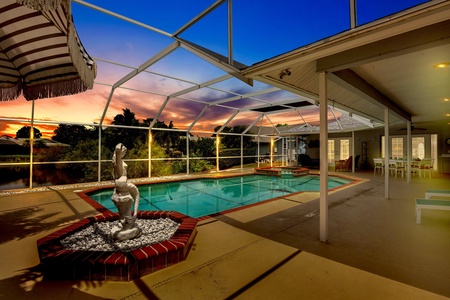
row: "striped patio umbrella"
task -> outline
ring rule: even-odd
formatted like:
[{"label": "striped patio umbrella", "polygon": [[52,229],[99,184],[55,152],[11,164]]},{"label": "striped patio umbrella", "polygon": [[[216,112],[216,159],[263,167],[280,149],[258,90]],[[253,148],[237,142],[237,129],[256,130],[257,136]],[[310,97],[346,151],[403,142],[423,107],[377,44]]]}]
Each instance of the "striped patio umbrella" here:
[{"label": "striped patio umbrella", "polygon": [[26,99],[31,100],[69,95],[79,93],[92,88],[94,79],[96,75],[96,64],[83,47],[79,39],[73,23],[70,0],[0,0],[0,101],[6,101],[15,99],[23,94]]}]

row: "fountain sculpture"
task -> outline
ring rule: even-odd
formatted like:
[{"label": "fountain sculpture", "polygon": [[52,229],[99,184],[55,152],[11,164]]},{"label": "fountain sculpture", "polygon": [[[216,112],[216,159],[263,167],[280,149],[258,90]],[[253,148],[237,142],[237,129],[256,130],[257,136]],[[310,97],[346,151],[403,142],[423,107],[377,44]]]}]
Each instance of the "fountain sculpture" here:
[{"label": "fountain sculpture", "polygon": [[[138,188],[127,180],[127,166],[123,159],[128,149],[120,142],[115,148],[113,156],[114,176],[114,190],[111,198],[118,209],[118,213],[112,212],[88,197],[89,190],[76,193],[80,198],[84,200],[97,210],[100,214],[80,220],[39,239],[37,242],[38,252],[46,279],[81,280],[102,280],[129,281],[157,271],[185,260],[194,241],[197,231],[197,224],[198,220],[174,211],[154,211],[138,210],[140,196]],[[110,187],[98,187],[91,190],[106,188]],[[157,233],[155,225],[160,229]]]},{"label": "fountain sculpture", "polygon": [[[118,209],[120,221],[120,225],[115,227],[111,231],[111,237],[117,241],[132,239],[140,235],[142,231],[137,225],[136,222],[139,204],[139,191],[136,186],[128,181],[127,174],[127,165],[123,160],[124,156],[126,155],[127,149],[122,143],[116,145],[113,156],[114,176],[115,189],[112,196],[112,200]],[[134,203],[134,212],[132,211],[133,201]]]}]

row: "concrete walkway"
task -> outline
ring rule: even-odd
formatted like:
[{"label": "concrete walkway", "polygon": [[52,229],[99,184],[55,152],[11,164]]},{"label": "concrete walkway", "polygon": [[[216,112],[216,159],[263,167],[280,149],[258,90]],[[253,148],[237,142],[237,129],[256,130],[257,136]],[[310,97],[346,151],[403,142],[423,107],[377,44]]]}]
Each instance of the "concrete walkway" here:
[{"label": "concrete walkway", "polygon": [[329,219],[329,240],[326,244],[319,241],[318,193],[306,193],[236,211],[200,222],[195,242],[186,261],[131,282],[51,281],[43,279],[37,254],[36,240],[73,222],[98,213],[73,192],[80,187],[0,195],[1,232],[0,243],[0,299],[243,299],[448,299],[450,295],[450,212],[423,210],[421,226],[415,223],[414,198],[423,197],[426,189],[450,188],[450,176],[441,174],[431,179],[414,178],[408,185],[403,178],[391,178],[391,199],[384,199],[384,177],[368,172],[354,175],[365,180],[357,185],[330,194]]}]

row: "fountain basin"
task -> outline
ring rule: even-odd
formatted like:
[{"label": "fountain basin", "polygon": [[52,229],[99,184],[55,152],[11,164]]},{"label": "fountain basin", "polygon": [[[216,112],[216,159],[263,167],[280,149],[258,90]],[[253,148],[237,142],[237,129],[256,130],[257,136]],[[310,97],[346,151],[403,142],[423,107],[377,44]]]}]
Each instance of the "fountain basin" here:
[{"label": "fountain basin", "polygon": [[169,211],[138,211],[138,219],[146,219],[169,218],[180,224],[174,235],[168,240],[126,252],[118,251],[108,251],[70,250],[64,249],[60,241],[66,237],[97,222],[115,221],[119,219],[119,214],[108,212],[92,217],[81,220],[42,238],[37,241],[38,251],[44,274],[46,279],[78,280],[96,280],[129,281],[149,274],[180,262],[186,259],[197,233],[197,224],[198,220],[177,212]]}]

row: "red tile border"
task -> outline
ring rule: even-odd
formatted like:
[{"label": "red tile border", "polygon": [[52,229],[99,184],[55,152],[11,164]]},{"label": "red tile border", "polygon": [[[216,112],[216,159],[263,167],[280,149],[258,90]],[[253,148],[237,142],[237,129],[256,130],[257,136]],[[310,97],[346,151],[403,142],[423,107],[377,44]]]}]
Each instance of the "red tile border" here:
[{"label": "red tile border", "polygon": [[138,211],[138,218],[146,219],[169,218],[181,224],[171,239],[127,252],[115,251],[90,251],[64,250],[60,241],[74,232],[82,229],[96,222],[111,221],[119,219],[118,213],[108,213],[84,219],[39,239],[37,243],[38,251],[41,263],[43,265],[44,275],[47,279],[76,280],[96,280],[129,281],[162,269],[185,260],[188,254],[197,233],[197,220],[177,212],[165,211]]}]

